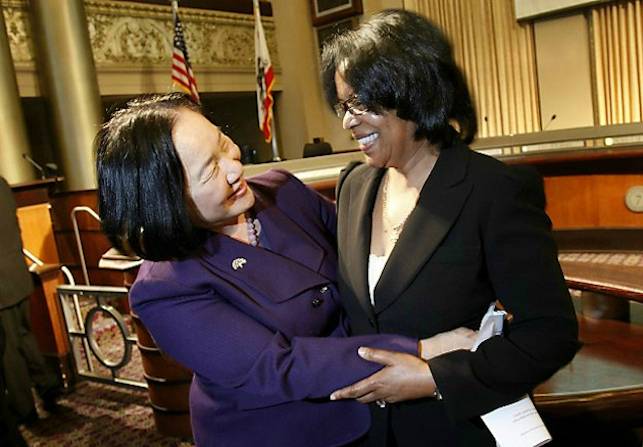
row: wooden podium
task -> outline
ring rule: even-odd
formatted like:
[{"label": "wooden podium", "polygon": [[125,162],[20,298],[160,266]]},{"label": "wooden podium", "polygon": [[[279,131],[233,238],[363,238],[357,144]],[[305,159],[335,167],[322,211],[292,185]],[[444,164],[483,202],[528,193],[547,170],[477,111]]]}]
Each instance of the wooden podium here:
[{"label": "wooden podium", "polygon": [[57,286],[64,283],[60,268],[60,260],[55,239],[51,215],[50,194],[61,178],[54,178],[12,185],[17,207],[17,217],[21,231],[23,248],[40,261],[36,263],[25,258],[33,277],[35,289],[30,299],[32,329],[41,350],[45,356],[55,362],[65,387],[73,380],[69,344],[64,322],[56,291]]}]

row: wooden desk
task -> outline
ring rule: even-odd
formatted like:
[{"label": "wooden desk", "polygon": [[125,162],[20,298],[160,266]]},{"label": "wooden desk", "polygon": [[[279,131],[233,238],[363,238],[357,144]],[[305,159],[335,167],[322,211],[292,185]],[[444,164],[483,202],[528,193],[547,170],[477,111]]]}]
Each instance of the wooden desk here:
[{"label": "wooden desk", "polygon": [[50,198],[51,194],[64,179],[61,177],[54,177],[42,180],[36,180],[12,185],[12,189],[17,207],[21,207],[44,203],[48,203]]},{"label": "wooden desk", "polygon": [[62,357],[67,356],[70,351],[68,338],[61,309],[56,290],[57,286],[62,283],[62,275],[57,264],[46,264],[32,269],[37,286],[31,297],[31,309],[33,329],[42,352],[48,355]]},{"label": "wooden desk", "polygon": [[36,287],[30,299],[32,312],[32,328],[41,349],[47,358],[54,362],[59,371],[64,384],[68,385],[72,379],[71,357],[68,339],[55,287],[64,282],[59,269],[60,261],[51,220],[49,198],[51,192],[61,179],[53,178],[25,183],[12,186],[17,205],[16,213],[20,228],[23,247],[45,264],[31,267]]},{"label": "wooden desk", "polygon": [[[641,445],[631,430],[643,427],[643,326],[629,323],[629,300],[643,302],[643,254],[633,252],[579,251],[561,253],[559,257],[567,284],[571,288],[583,291],[582,300],[583,315],[579,316],[579,336],[583,345],[572,362],[534,390],[534,401],[558,445]],[[617,315],[625,321],[605,319],[609,315]],[[590,318],[586,315],[604,315],[601,319]]]},{"label": "wooden desk", "polygon": [[554,440],[550,445],[554,447],[582,446],[587,447],[617,446],[622,447],[640,447],[643,424],[643,327],[619,321],[589,319],[581,317],[579,321],[580,335],[583,346],[572,362],[534,390],[534,401]]},{"label": "wooden desk", "polygon": [[580,317],[579,322],[580,336],[583,346],[571,363],[554,375],[551,379],[537,387],[534,393],[535,403],[544,416],[559,418],[588,416],[588,421],[625,424],[643,425],[643,327],[619,321],[593,319]]},{"label": "wooden desk", "polygon": [[643,303],[643,253],[609,252],[569,252],[560,254],[559,258],[568,286],[573,289],[590,291],[609,295]]}]

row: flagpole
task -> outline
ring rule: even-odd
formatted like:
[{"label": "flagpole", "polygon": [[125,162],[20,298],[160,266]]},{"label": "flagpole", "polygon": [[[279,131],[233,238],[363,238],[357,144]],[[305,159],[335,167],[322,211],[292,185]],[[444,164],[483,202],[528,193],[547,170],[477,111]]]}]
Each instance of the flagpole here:
[{"label": "flagpole", "polygon": [[271,122],[272,150],[272,151],[273,156],[272,161],[278,162],[276,161],[282,161],[279,155],[276,133],[276,121],[273,113]]},{"label": "flagpole", "polygon": [[[265,137],[268,133],[272,146],[272,161],[281,161],[279,154],[276,135],[276,129],[274,113],[274,98],[271,93],[272,87],[274,80],[274,73],[265,39],[265,35],[263,29],[259,4],[259,0],[253,0],[253,11],[255,19],[255,55],[257,75],[257,107],[259,122],[259,126]],[[268,81],[264,78],[268,76]],[[269,125],[269,129],[264,128]]]},{"label": "flagpole", "polygon": [[[172,20],[173,28],[174,30],[174,25],[176,21],[176,17],[178,6],[178,0],[171,0],[169,1],[172,13]],[[174,81],[171,77],[170,80],[170,85],[169,87],[170,91],[174,90]],[[173,54],[171,54],[171,57],[173,57]]]}]

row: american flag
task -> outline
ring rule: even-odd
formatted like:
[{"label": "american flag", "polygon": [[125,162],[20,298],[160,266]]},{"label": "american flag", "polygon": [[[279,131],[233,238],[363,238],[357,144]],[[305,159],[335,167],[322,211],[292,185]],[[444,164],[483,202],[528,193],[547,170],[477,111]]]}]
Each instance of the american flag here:
[{"label": "american flag", "polygon": [[172,81],[175,86],[189,94],[195,102],[200,103],[200,99],[195,78],[190,63],[186,44],[183,33],[183,28],[178,13],[178,4],[177,0],[173,0],[172,4],[174,28],[173,51],[172,60]]}]

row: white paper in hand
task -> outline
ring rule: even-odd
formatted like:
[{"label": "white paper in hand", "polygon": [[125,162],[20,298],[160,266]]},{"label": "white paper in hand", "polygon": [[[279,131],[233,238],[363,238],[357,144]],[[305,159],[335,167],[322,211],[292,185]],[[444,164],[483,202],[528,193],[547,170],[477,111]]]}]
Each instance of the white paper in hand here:
[{"label": "white paper in hand", "polygon": [[483,317],[478,331],[478,335],[471,350],[472,351],[476,351],[480,344],[491,337],[502,334],[504,318],[507,312],[503,311],[495,310],[495,302],[489,306],[487,311]]},{"label": "white paper in hand", "polygon": [[[499,408],[481,416],[483,421],[494,437],[498,447],[536,447],[544,445],[552,440],[549,433],[529,396],[525,397],[516,402]],[[495,303],[492,303],[481,321],[478,336],[471,351],[476,351],[482,342],[494,336],[502,334],[504,319],[506,312],[495,310]]]},{"label": "white paper in hand", "polygon": [[553,439],[548,431],[529,396],[525,396],[524,398],[512,404],[507,405],[481,416],[483,421],[494,437],[498,447],[535,447],[545,445]]}]

